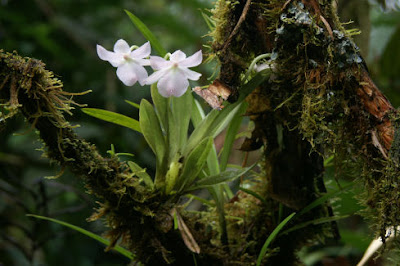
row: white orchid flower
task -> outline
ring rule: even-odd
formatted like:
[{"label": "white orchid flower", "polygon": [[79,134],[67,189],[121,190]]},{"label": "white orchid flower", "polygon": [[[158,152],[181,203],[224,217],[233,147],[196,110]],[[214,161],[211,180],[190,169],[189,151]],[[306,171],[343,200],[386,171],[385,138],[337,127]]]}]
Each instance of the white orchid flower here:
[{"label": "white orchid flower", "polygon": [[142,66],[150,65],[150,61],[144,58],[149,57],[151,51],[151,47],[149,42],[147,42],[140,47],[135,50],[129,46],[125,40],[121,39],[115,43],[114,48],[114,52],[110,52],[100,45],[97,45],[97,53],[100,59],[110,62],[111,66],[118,67],[116,72],[118,77],[126,86],[130,86],[134,85],[138,80],[141,86],[145,85],[145,81],[148,76],[146,69]]},{"label": "white orchid flower", "polygon": [[201,74],[191,70],[188,68],[198,66],[202,61],[202,52],[201,50],[186,58],[186,54],[179,50],[171,54],[169,60],[167,60],[158,56],[151,56],[150,61],[151,67],[156,71],[145,80],[146,84],[152,84],[158,81],[157,87],[160,94],[164,97],[168,97],[172,96],[179,97],[185,93],[189,85],[189,80],[197,80],[200,78]]}]

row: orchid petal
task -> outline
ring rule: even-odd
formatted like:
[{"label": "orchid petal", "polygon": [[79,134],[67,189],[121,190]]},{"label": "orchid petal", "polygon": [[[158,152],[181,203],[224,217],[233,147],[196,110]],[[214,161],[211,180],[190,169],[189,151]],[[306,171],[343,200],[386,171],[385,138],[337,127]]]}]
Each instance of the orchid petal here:
[{"label": "orchid petal", "polygon": [[168,97],[172,96],[179,97],[183,95],[186,91],[189,85],[188,81],[185,77],[184,73],[180,71],[170,71],[167,75],[163,76],[159,81],[157,85],[160,94],[164,97]]},{"label": "orchid petal", "polygon": [[180,69],[184,74],[187,79],[192,80],[198,80],[201,76],[202,74],[199,73],[191,70],[187,68],[180,68]]},{"label": "orchid petal", "polygon": [[145,58],[149,56],[151,52],[151,47],[149,42],[147,42],[140,47],[130,53],[130,57],[134,59],[140,59]]},{"label": "orchid petal", "polygon": [[96,47],[99,58],[105,61],[107,61],[111,63],[114,67],[117,67],[121,65],[124,61],[123,57],[119,54],[106,50],[103,46],[99,45],[96,46]]},{"label": "orchid petal", "polygon": [[200,49],[199,51],[185,59],[181,62],[179,64],[180,67],[194,67],[200,65],[202,61],[202,52]]},{"label": "orchid petal", "polygon": [[148,85],[152,84],[156,82],[165,75],[168,71],[168,69],[164,69],[157,71],[150,75],[144,82]]},{"label": "orchid petal", "polygon": [[139,64],[139,65],[144,66],[150,66],[151,64],[150,65],[150,60],[148,59],[135,59],[133,60]]},{"label": "orchid petal", "polygon": [[116,72],[119,79],[127,86],[131,86],[135,84],[138,79],[136,73],[132,71],[130,64],[125,63],[117,68],[117,72]]},{"label": "orchid petal", "polygon": [[145,85],[145,82],[148,77],[148,74],[145,68],[142,66],[138,64],[134,63],[133,65],[133,63],[129,65],[134,73],[135,73],[140,85],[143,86]]},{"label": "orchid petal", "polygon": [[114,52],[117,53],[129,54],[130,52],[130,48],[128,44],[125,40],[121,39],[120,39],[115,43],[114,48]]},{"label": "orchid petal", "polygon": [[175,51],[172,55],[171,53],[170,60],[172,62],[178,63],[181,62],[181,61],[186,59],[186,54],[179,50]]},{"label": "orchid petal", "polygon": [[151,66],[154,70],[158,70],[168,68],[171,64],[171,62],[169,62],[163,58],[158,56],[150,56],[150,62]]}]

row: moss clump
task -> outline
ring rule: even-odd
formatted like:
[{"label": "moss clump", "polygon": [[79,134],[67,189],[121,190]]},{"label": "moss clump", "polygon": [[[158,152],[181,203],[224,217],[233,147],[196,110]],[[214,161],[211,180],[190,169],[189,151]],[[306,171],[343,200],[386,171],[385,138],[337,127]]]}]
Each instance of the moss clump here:
[{"label": "moss clump", "polygon": [[366,212],[375,231],[383,237],[386,229],[400,224],[398,209],[400,205],[397,184],[400,180],[398,174],[398,166],[392,156],[387,156],[391,146],[395,149],[397,144],[390,145],[393,138],[393,126],[397,118],[396,112],[369,77],[365,64],[359,53],[359,49],[348,36],[353,31],[345,32],[334,15],[328,11],[329,7],[320,4],[318,8],[314,5],[308,6],[299,1],[292,1],[280,15],[275,34],[275,45],[274,52],[278,55],[275,61],[276,77],[270,81],[269,98],[279,116],[285,118],[285,126],[292,130],[298,130],[302,136],[308,140],[314,151],[326,156],[334,154],[338,168],[354,168],[355,165],[362,166],[361,178],[365,185],[366,193],[359,198],[368,208]]},{"label": "moss clump", "polygon": [[34,121],[41,117],[48,117],[54,125],[60,128],[64,128],[71,127],[67,121],[63,118],[63,112],[70,114],[73,108],[70,104],[75,104],[70,98],[74,95],[80,94],[73,94],[63,91],[61,81],[57,79],[51,71],[45,70],[44,63],[36,59],[24,58],[15,53],[6,53],[0,49],[0,77],[1,82],[0,86],[1,100],[1,107],[0,118],[4,121],[17,113],[22,106],[19,97],[20,93],[32,100],[32,105],[35,105],[36,112],[29,114],[28,120]]},{"label": "moss clump", "polygon": [[212,48],[214,54],[218,57],[221,67],[219,75],[219,81],[231,90],[229,101],[236,101],[238,94],[238,89],[241,84],[241,78],[243,73],[249,66],[253,59],[264,51],[264,42],[259,41],[265,38],[265,34],[259,31],[259,27],[263,27],[263,21],[259,15],[265,4],[261,1],[251,1],[250,5],[247,1],[225,1],[221,0],[216,3],[216,7],[212,10],[213,18],[216,26],[210,34],[213,39]]},{"label": "moss clump", "polygon": [[218,0],[215,5],[215,6],[212,10],[213,17],[212,18],[216,26],[213,31],[209,34],[213,39],[216,46],[222,46],[228,38],[230,34],[235,26],[234,22],[236,19],[231,18],[234,16],[234,12],[231,12],[236,8],[234,7],[241,3],[238,1],[232,1]]}]

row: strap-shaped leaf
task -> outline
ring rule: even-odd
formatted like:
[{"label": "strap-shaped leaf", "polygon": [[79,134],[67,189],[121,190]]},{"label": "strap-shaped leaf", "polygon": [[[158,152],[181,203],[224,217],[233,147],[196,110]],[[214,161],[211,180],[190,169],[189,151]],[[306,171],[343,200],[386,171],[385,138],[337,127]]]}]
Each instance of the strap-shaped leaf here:
[{"label": "strap-shaped leaf", "polygon": [[196,144],[202,140],[207,137],[214,137],[219,134],[230,121],[239,109],[240,105],[235,103],[227,106],[221,111],[216,110],[212,110],[201,122],[196,128],[191,135],[188,141],[187,145],[185,149],[184,154],[185,155],[191,151]]},{"label": "strap-shaped leaf", "polygon": [[143,135],[156,156],[157,162],[162,164],[166,151],[166,145],[164,136],[162,132],[160,124],[154,109],[153,107],[147,100],[143,99],[140,104],[139,114],[140,120],[139,119],[140,126],[142,130]]},{"label": "strap-shaped leaf", "polygon": [[[201,106],[199,102],[193,98],[192,105],[192,112],[191,119],[195,129],[196,128],[201,124],[201,123],[205,117],[204,111]],[[213,145],[212,149],[208,156],[207,160],[207,164],[208,170],[209,175],[215,175],[219,173],[220,171],[218,157],[215,147],[215,145]]]},{"label": "strap-shaped leaf", "polygon": [[310,225],[316,225],[324,223],[327,223],[335,221],[342,219],[348,218],[351,215],[342,215],[338,216],[324,217],[311,220],[296,224],[296,225],[286,230],[281,232],[282,235],[287,234],[294,231],[304,228]]},{"label": "strap-shaped leaf", "polygon": [[168,99],[169,103],[167,111],[167,115],[168,129],[167,133],[168,149],[168,162],[170,163],[177,162],[180,158],[180,151],[179,153],[180,148],[179,143],[180,145],[180,134],[181,132],[179,128],[180,124],[178,120],[177,114],[175,114],[171,108],[172,101],[172,97]]},{"label": "strap-shaped leaf", "polygon": [[204,110],[202,108],[199,102],[193,97],[192,105],[192,109],[191,114],[192,112],[191,119],[192,123],[194,127],[195,128],[199,127],[198,126],[204,118],[205,116]]},{"label": "strap-shaped leaf", "polygon": [[210,136],[199,143],[185,159],[183,163],[183,169],[181,174],[175,187],[177,191],[181,191],[185,186],[187,184],[191,184],[194,180],[199,174],[203,167],[207,159],[207,157],[212,147],[213,140]]},{"label": "strap-shaped leaf", "polygon": [[153,103],[157,113],[157,115],[160,121],[160,124],[164,132],[168,132],[168,113],[169,103],[168,98],[166,98],[160,95],[157,88],[156,83],[151,85],[151,95]]},{"label": "strap-shaped leaf", "polygon": [[261,200],[259,201],[265,204],[269,204],[268,203],[265,198],[262,197],[262,196],[255,192],[249,189],[247,189],[243,187],[239,187],[238,189],[250,195],[251,195],[259,200]]},{"label": "strap-shaped leaf", "polygon": [[233,146],[233,144],[236,139],[236,135],[241,125],[243,119],[243,115],[246,110],[247,106],[247,104],[242,104],[240,108],[232,120],[227,129],[223,147],[220,157],[220,170],[223,171],[225,170],[228,162],[229,156],[231,154],[231,150]]},{"label": "strap-shaped leaf", "polygon": [[[36,215],[31,214],[27,214],[27,216],[33,217],[39,219],[50,221],[62,225],[79,232],[103,244],[107,246],[111,245],[110,244],[110,241],[98,235],[79,227],[59,220],[47,217]],[[133,254],[129,251],[118,245],[114,245],[116,246],[112,248],[114,250],[131,260],[135,258],[134,257]]]},{"label": "strap-shaped leaf", "polygon": [[225,171],[220,173],[219,174],[206,177],[199,180],[192,186],[191,186],[184,191],[191,191],[216,185],[232,181],[244,175],[255,166],[255,164],[251,166],[238,171],[236,170]]},{"label": "strap-shaped leaf", "polygon": [[139,122],[136,120],[121,114],[101,109],[93,108],[82,108],[81,110],[85,113],[89,115],[105,121],[129,128],[138,132],[141,133],[141,128]]},{"label": "strap-shaped leaf", "polygon": [[206,137],[210,136],[214,137],[220,133],[227,125],[232,119],[235,115],[240,109],[240,106],[244,99],[260,84],[267,78],[259,73],[247,83],[241,87],[240,91],[240,95],[238,101],[233,104],[229,104],[224,108],[220,111],[214,109],[200,122],[191,135],[189,139],[183,154],[186,155],[191,151],[196,144]]},{"label": "strap-shaped leaf", "polygon": [[354,187],[354,183],[350,183],[337,190],[327,193],[320,197],[315,200],[298,212],[298,213],[296,216],[304,215],[303,214],[308,212],[314,208],[324,204],[328,201],[332,199],[338,195],[348,190],[349,189]]},{"label": "strap-shaped leaf", "polygon": [[151,31],[148,28],[140,19],[127,10],[125,10],[125,11],[133,23],[136,27],[151,44],[152,48],[154,48],[161,57],[164,57],[166,53],[165,49],[163,48],[161,44]]},{"label": "strap-shaped leaf", "polygon": [[191,115],[193,96],[189,89],[185,94],[180,97],[172,97],[172,110],[175,117],[176,126],[179,130],[179,149],[182,149],[186,143],[187,139],[187,134],[189,126]]},{"label": "strap-shaped leaf", "polygon": [[125,100],[125,102],[138,109],[140,108],[140,105],[131,101],[127,100]]},{"label": "strap-shaped leaf", "polygon": [[292,213],[292,214],[286,217],[273,231],[269,236],[265,242],[259,254],[257,261],[257,266],[260,266],[264,257],[266,254],[268,247],[270,244],[276,237],[282,229],[293,217],[296,213]]}]

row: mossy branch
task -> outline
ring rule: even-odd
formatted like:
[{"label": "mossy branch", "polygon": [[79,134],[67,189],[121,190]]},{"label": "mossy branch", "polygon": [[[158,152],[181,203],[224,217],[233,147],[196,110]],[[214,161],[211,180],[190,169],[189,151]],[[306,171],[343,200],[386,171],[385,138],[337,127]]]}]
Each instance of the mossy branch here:
[{"label": "mossy branch", "polygon": [[[164,245],[177,248],[179,250],[185,250],[184,244],[179,241],[179,236],[175,231],[167,237],[156,235],[162,231],[154,228],[162,228],[166,221],[159,218],[168,216],[169,205],[162,199],[155,199],[157,195],[152,195],[138,180],[124,163],[119,162],[117,158],[105,158],[100,155],[95,146],[78,137],[73,131],[72,127],[64,117],[64,113],[71,113],[73,102],[71,98],[74,94],[64,92],[61,81],[55,78],[52,72],[45,69],[45,64],[36,59],[24,58],[15,53],[7,53],[0,50],[0,88],[1,118],[3,122],[19,112],[37,129],[45,145],[47,157],[64,167],[68,167],[72,173],[83,179],[90,193],[95,194],[101,201],[101,207],[90,219],[96,219],[106,215],[111,229],[109,235],[113,244],[122,237],[132,250],[136,251],[138,259],[144,262],[155,260],[163,261],[169,257]],[[160,220],[152,219],[156,216]],[[166,227],[173,227],[167,223]],[[160,243],[167,239],[170,239],[164,243]]]},{"label": "mossy branch", "polygon": [[[176,197],[170,197],[149,188],[123,163],[116,158],[105,158],[100,155],[95,146],[80,138],[73,132],[73,128],[64,117],[65,113],[70,113],[74,103],[71,98],[74,94],[64,92],[61,81],[55,78],[52,72],[45,69],[45,64],[36,59],[24,58],[14,53],[0,52],[0,89],[1,117],[3,121],[19,113],[23,114],[29,123],[37,129],[46,149],[45,154],[50,159],[69,169],[84,181],[89,192],[97,196],[101,206],[89,220],[94,220],[105,216],[111,229],[108,233],[112,247],[120,238],[134,253],[136,259],[147,265],[161,265],[165,264],[188,265],[193,264],[193,255],[182,238],[182,234],[191,235],[198,245],[201,253],[197,256],[197,263],[211,265],[226,265],[246,264],[256,260],[261,243],[265,240],[274,227],[267,227],[264,221],[267,205],[259,206],[257,199],[244,193],[238,196],[238,201],[227,204],[226,208],[231,215],[243,219],[244,223],[237,225],[235,221],[230,223],[231,242],[243,247],[247,241],[251,241],[251,250],[236,250],[237,256],[232,256],[227,247],[218,242],[219,236],[216,227],[209,232],[210,220],[217,220],[216,210],[195,214],[187,213],[178,206]],[[179,211],[181,216],[180,223],[186,222],[184,233],[173,229],[173,219],[171,210]],[[261,195],[265,195],[265,188],[257,184],[252,189]]]}]

